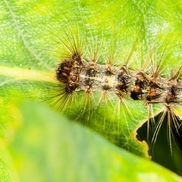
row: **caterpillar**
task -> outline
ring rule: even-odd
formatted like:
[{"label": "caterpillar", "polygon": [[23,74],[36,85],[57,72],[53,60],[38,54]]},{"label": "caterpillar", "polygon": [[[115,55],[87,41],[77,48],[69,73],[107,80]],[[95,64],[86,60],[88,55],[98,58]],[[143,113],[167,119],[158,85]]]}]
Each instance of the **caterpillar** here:
[{"label": "caterpillar", "polygon": [[85,92],[98,91],[106,92],[110,93],[112,92],[116,94],[120,99],[124,95],[128,95],[134,100],[143,100],[149,103],[163,103],[168,105],[172,103],[175,104],[179,104],[182,102],[181,98],[182,90],[182,81],[178,81],[179,71],[169,79],[162,78],[158,75],[157,71],[149,75],[148,75],[141,71],[134,71],[130,70],[124,65],[120,67],[113,66],[109,64],[107,65],[103,65],[97,64],[93,61],[88,62],[83,59],[79,53],[75,52],[70,59],[66,59],[61,62],[58,67],[56,73],[57,79],[61,82],[65,84],[65,93],[70,94],[75,91],[85,90]]},{"label": "caterpillar", "polygon": [[[95,130],[103,135],[111,141],[119,146],[139,155],[148,155],[138,150],[139,141],[146,141],[149,146],[149,155],[153,155],[152,152],[159,137],[159,134],[163,123],[166,122],[168,126],[166,130],[168,139],[167,143],[169,147],[170,155],[173,155],[173,137],[176,133],[181,139],[181,125],[180,114],[177,110],[176,107],[181,105],[182,82],[180,79],[181,67],[176,71],[171,73],[170,78],[163,73],[164,65],[165,50],[160,51],[163,53],[156,56],[155,44],[147,54],[144,61],[135,56],[138,55],[138,39],[134,43],[127,56],[121,60],[122,56],[118,57],[109,49],[102,50],[105,44],[102,36],[100,44],[97,36],[94,41],[88,38],[88,41],[81,37],[84,33],[70,31],[70,36],[66,31],[65,37],[59,38],[61,45],[58,51],[61,51],[55,71],[55,76],[58,83],[56,87],[51,88],[53,102],[51,104],[73,120],[77,120]],[[140,133],[141,123],[145,123],[141,127],[146,126],[146,137]],[[138,60],[137,65],[131,65]],[[133,141],[133,135],[138,141]],[[141,113],[140,117],[136,116],[139,113]],[[106,52],[103,57],[102,52]],[[108,53],[109,56],[104,56]],[[85,42],[86,46],[82,44]],[[135,123],[140,123],[139,125]]]},{"label": "caterpillar", "polygon": [[181,68],[172,74],[170,78],[165,78],[160,76],[161,65],[155,66],[154,64],[151,68],[151,72],[146,73],[144,70],[135,71],[128,68],[127,64],[120,66],[116,66],[110,61],[104,65],[98,63],[98,59],[93,58],[89,60],[84,59],[83,53],[79,49],[79,47],[76,42],[77,42],[72,35],[73,40],[69,40],[68,43],[72,45],[70,46],[64,42],[63,42],[68,52],[58,65],[56,72],[56,77],[59,82],[62,83],[62,91],[60,95],[59,101],[63,99],[66,104],[71,96],[78,92],[83,91],[88,95],[94,92],[98,92],[103,93],[101,97],[105,97],[111,94],[115,94],[119,100],[123,100],[123,98],[129,97],[133,100],[141,100],[149,105],[158,103],[167,106],[164,108],[169,108],[175,105],[180,105],[182,101],[181,99],[182,85],[182,81],[178,80]]}]

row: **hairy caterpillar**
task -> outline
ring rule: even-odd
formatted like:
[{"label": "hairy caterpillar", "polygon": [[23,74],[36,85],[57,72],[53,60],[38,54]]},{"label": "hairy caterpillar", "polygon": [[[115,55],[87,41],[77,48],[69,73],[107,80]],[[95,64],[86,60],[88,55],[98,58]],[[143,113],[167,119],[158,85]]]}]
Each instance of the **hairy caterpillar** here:
[{"label": "hairy caterpillar", "polygon": [[175,104],[179,104],[182,102],[181,98],[182,90],[182,81],[178,81],[179,70],[175,75],[168,79],[162,78],[158,75],[157,71],[153,73],[148,75],[141,71],[134,71],[130,70],[124,65],[120,67],[117,67],[110,64],[104,65],[100,65],[91,60],[90,62],[85,61],[78,52],[75,52],[70,59],[65,59],[60,63],[56,72],[57,79],[61,82],[65,84],[65,94],[72,94],[72,92],[77,91],[84,90],[85,92],[98,91],[106,92],[110,93],[114,93],[121,99],[124,95],[128,95],[134,100],[143,100],[150,104],[151,103],[163,103],[169,105],[172,103]]},{"label": "hairy caterpillar", "polygon": [[[143,70],[136,71],[129,68],[128,63],[118,66],[114,65],[112,60],[107,61],[106,64],[99,64],[99,57],[95,56],[90,59],[86,58],[80,50],[77,42],[72,35],[73,40],[69,40],[67,45],[64,41],[63,43],[68,51],[58,65],[56,71],[56,78],[62,84],[58,99],[54,104],[58,104],[59,109],[67,110],[70,103],[76,93],[82,92],[82,97],[86,97],[84,101],[85,106],[80,110],[81,116],[85,114],[89,117],[86,124],[90,125],[89,120],[93,118],[93,114],[100,106],[102,102],[105,104],[105,108],[109,107],[107,102],[112,97],[125,107],[125,115],[132,115],[124,98],[135,101],[139,100],[143,101],[148,107],[148,115],[146,131],[146,138],[142,136],[140,129],[136,132],[138,133],[137,138],[140,140],[145,140],[149,146],[149,154],[155,159],[152,152],[158,139],[158,135],[164,122],[166,122],[167,126],[166,132],[168,137],[167,143],[169,146],[170,155],[172,155],[175,141],[176,135],[181,140],[181,134],[182,124],[179,115],[180,115],[174,107],[181,105],[182,85],[182,81],[179,79],[181,67],[168,78],[161,76],[162,60],[157,66],[155,60],[151,61],[148,66],[144,65],[147,71]],[[118,123],[118,128],[116,123],[111,123],[115,120],[120,121],[122,116],[120,105],[117,111],[118,105],[114,106],[110,111],[106,109],[106,112],[117,110],[116,116],[111,117],[110,120],[99,123],[106,126],[105,130],[113,130],[113,132],[105,134],[108,135],[115,133],[119,134],[117,139],[120,143],[119,137],[121,137],[122,130]],[[153,105],[159,104],[163,106],[160,112],[157,116],[153,114]],[[99,117],[97,116],[96,121],[100,122]],[[123,144],[119,144],[115,140],[114,143],[123,146]],[[92,96],[98,93],[99,93],[99,96]],[[177,144],[179,149],[181,150],[180,145]],[[93,101],[99,104],[92,104]],[[166,166],[172,170],[174,168]],[[64,104],[60,104],[61,101]],[[97,111],[96,115],[99,115]]]},{"label": "hairy caterpillar", "polygon": [[[60,64],[59,62],[56,72],[56,79],[61,82],[61,89],[57,96],[59,98],[53,103],[56,105],[62,110],[68,110],[68,106],[70,103],[79,92],[84,93],[85,99],[83,103],[85,104],[80,112],[82,114],[87,113],[89,118],[101,104],[103,102],[108,105],[107,100],[111,99],[119,100],[119,103],[123,104],[126,112],[130,112],[124,98],[130,98],[130,100],[143,100],[149,107],[157,103],[164,105],[164,108],[171,112],[169,109],[175,105],[181,105],[181,100],[182,82],[178,78],[180,74],[180,69],[172,74],[170,78],[167,78],[160,76],[162,67],[162,60],[157,66],[155,60],[153,60],[147,65],[142,66],[146,69],[135,71],[129,68],[130,60],[128,59],[123,65],[117,66],[114,65],[115,59],[107,59],[105,65],[99,63],[100,56],[97,54],[97,50],[92,52],[93,57],[87,58],[81,50],[81,40],[76,36],[72,34],[71,39],[67,36],[67,40],[61,40],[64,47],[64,54]],[[149,111],[148,118],[155,117],[152,113],[153,111],[148,109]],[[155,144],[157,134],[160,127],[155,132],[155,137],[152,139]],[[177,132],[181,125],[175,126]],[[92,102],[93,100],[98,102],[98,104],[94,104]],[[117,110],[118,106],[114,107],[114,110]],[[120,113],[120,105],[118,110]],[[120,116],[117,115],[119,121]],[[115,120],[116,116],[113,116]],[[90,107],[91,103],[93,106]]]}]

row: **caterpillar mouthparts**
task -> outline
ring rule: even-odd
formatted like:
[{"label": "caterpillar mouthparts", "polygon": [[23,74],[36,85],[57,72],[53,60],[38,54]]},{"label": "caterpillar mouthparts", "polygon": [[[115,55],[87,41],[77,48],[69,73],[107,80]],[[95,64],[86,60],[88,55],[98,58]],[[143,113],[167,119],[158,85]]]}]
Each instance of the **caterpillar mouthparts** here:
[{"label": "caterpillar mouthparts", "polygon": [[131,97],[134,100],[143,100],[148,103],[178,104],[182,102],[181,98],[182,94],[182,81],[178,80],[179,71],[172,77],[170,79],[166,78],[162,78],[157,72],[158,71],[148,74],[142,71],[135,71],[128,69],[126,65],[119,66],[119,67],[113,65],[109,63],[105,65],[99,64],[94,60],[89,62],[84,59],[79,53],[74,53],[71,58],[65,58],[58,66],[56,72],[56,76],[59,81],[65,85],[64,89],[67,94],[71,94],[75,91],[80,91],[82,90],[88,93],[92,91],[102,91],[108,93],[113,93],[117,95],[121,99],[125,96]]}]

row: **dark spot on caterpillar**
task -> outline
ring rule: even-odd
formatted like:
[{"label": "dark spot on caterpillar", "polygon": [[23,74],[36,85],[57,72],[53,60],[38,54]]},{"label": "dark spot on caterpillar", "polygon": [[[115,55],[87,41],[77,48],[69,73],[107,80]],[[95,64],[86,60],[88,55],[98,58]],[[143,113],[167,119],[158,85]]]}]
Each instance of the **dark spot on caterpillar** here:
[{"label": "dark spot on caterpillar", "polygon": [[85,84],[91,88],[92,84],[93,86],[94,81],[95,80],[93,80],[89,78],[85,80]]},{"label": "dark spot on caterpillar", "polygon": [[159,96],[163,93],[162,92],[163,89],[154,82],[150,81],[152,82],[149,83],[148,92],[146,99],[149,101],[159,98],[161,97]]},{"label": "dark spot on caterpillar", "polygon": [[94,82],[94,78],[89,78],[91,77],[95,77],[96,75],[96,70],[95,72],[94,68],[89,68],[86,72],[86,76],[90,77],[85,79],[85,83],[88,87],[89,86],[90,89],[91,87],[92,86]]},{"label": "dark spot on caterpillar", "polygon": [[137,97],[141,94],[135,91],[131,91],[130,95],[133,100],[139,100],[139,97]]},{"label": "dark spot on caterpillar", "polygon": [[96,73],[96,72],[93,68],[89,68],[86,73],[86,75],[88,75],[90,77],[95,77]]},{"label": "dark spot on caterpillar", "polygon": [[114,75],[113,74],[109,69],[105,71],[105,75],[108,76]]},{"label": "dark spot on caterpillar", "polygon": [[103,90],[108,90],[112,88],[108,85],[104,85],[102,86]]},{"label": "dark spot on caterpillar", "polygon": [[70,83],[72,84],[67,85],[65,88],[66,93],[69,94],[71,94],[74,90],[75,92],[75,89],[79,86],[75,83]]},{"label": "dark spot on caterpillar", "polygon": [[175,99],[176,99],[176,87],[173,85],[171,88],[170,87],[166,97],[166,103],[169,103]]},{"label": "dark spot on caterpillar", "polygon": [[148,84],[146,79],[144,78],[143,73],[138,73],[137,75],[141,76],[140,77],[136,79],[134,88],[132,89],[130,95],[133,100],[137,100],[142,99],[142,94],[144,94],[143,90],[146,90]]},{"label": "dark spot on caterpillar", "polygon": [[123,73],[125,72],[121,72],[118,76],[117,78],[118,82],[117,86],[116,87],[118,90],[126,92],[128,87],[129,87],[129,76],[125,74]]}]

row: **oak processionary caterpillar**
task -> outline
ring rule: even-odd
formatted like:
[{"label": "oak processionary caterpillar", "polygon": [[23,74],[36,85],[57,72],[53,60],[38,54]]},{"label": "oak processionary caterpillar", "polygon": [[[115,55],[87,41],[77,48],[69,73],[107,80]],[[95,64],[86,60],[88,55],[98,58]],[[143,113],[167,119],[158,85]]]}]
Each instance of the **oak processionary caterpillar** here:
[{"label": "oak processionary caterpillar", "polygon": [[[93,101],[98,102],[104,98],[107,100],[107,96],[111,95],[115,95],[121,103],[125,105],[124,98],[131,98],[133,101],[140,100],[144,102],[148,107],[147,138],[151,140],[148,144],[153,146],[157,140],[158,134],[165,119],[167,118],[167,132],[171,155],[172,153],[172,142],[173,132],[180,136],[181,134],[181,120],[179,114],[175,108],[176,106],[180,106],[182,102],[182,81],[179,79],[181,67],[168,78],[161,76],[162,64],[162,58],[157,66],[155,59],[148,63],[148,67],[145,65],[142,67],[147,68],[136,71],[130,69],[128,61],[126,63],[119,66],[114,65],[115,60],[108,59],[105,64],[99,64],[99,58],[98,51],[93,52],[89,59],[84,57],[85,56],[81,50],[81,41],[77,36],[72,33],[71,38],[67,36],[65,40],[60,39],[65,49],[63,52],[63,57],[57,67],[56,72],[56,78],[61,83],[60,92],[55,97],[57,100],[53,102],[62,110],[67,110],[67,106],[74,98],[75,93],[77,93],[81,91],[85,93],[86,101],[89,105],[89,100],[93,93],[97,92],[101,93],[100,97]],[[151,108],[156,104],[164,105],[158,116],[158,121],[156,121],[156,116]],[[87,107],[85,106],[83,110],[77,111],[81,114],[83,112],[87,112]],[[151,138],[150,134],[151,127],[153,127]],[[88,112],[94,112],[93,110]],[[125,108],[127,109],[127,104]],[[93,109],[97,109],[97,107]]]}]

